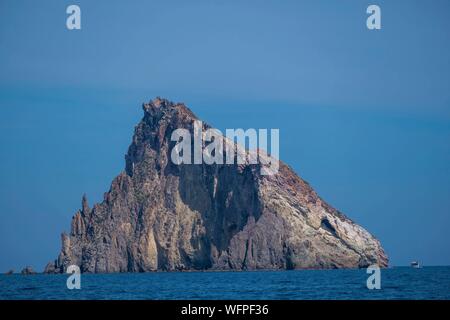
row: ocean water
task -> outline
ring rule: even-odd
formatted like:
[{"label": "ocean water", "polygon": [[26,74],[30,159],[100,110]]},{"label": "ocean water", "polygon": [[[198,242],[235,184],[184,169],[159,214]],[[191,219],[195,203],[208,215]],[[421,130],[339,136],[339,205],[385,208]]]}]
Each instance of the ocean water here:
[{"label": "ocean water", "polygon": [[34,275],[30,276],[14,275],[0,275],[0,299],[450,299],[450,267],[425,267],[417,270],[406,266],[381,270],[381,290],[367,290],[366,281],[369,276],[364,269],[360,270],[314,270],[280,271],[224,272],[170,272],[107,274],[81,274],[81,290],[68,290],[66,284],[68,275]]}]

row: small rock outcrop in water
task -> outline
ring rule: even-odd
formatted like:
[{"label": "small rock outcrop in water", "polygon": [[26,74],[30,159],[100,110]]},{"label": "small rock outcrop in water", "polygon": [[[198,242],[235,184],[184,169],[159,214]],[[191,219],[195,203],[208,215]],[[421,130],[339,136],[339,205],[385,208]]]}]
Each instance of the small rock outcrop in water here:
[{"label": "small rock outcrop in water", "polygon": [[[197,118],[185,105],[158,98],[143,105],[144,117],[136,127],[133,139],[126,156],[126,168],[113,181],[102,202],[90,208],[84,195],[81,209],[73,216],[70,234],[62,234],[62,248],[57,260],[46,267],[46,273],[64,272],[69,265],[74,264],[80,266],[82,272],[141,272],[161,270],[240,270],[273,269],[331,268],[356,268],[376,264],[382,267],[387,266],[388,260],[378,240],[365,230],[322,200],[310,186],[293,172],[286,164],[280,162],[279,171],[276,175],[260,175],[260,164],[218,164],[174,165],[170,159],[170,153],[175,143],[171,141],[171,133],[178,128],[186,128],[192,132],[193,122]],[[210,127],[204,123],[204,130]]]},{"label": "small rock outcrop in water", "polygon": [[23,270],[22,268],[21,274],[24,275],[31,275],[36,274],[36,273],[31,266],[26,266]]},{"label": "small rock outcrop in water", "polygon": [[46,274],[49,274],[60,273],[61,270],[60,269],[58,266],[58,263],[56,259],[54,262],[49,262],[46,266],[44,270],[45,275]]}]

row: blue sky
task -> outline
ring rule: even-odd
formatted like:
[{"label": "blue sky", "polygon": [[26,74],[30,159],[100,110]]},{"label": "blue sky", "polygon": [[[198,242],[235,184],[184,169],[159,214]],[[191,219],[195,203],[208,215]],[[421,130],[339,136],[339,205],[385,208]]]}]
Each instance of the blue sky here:
[{"label": "blue sky", "polygon": [[[380,239],[394,265],[407,264],[416,258],[429,265],[450,265],[450,237],[447,231],[450,221],[450,37],[449,1],[441,1],[246,1],[39,1],[0,0],[0,259],[0,271],[30,264],[39,270],[59,253],[61,231],[69,229],[71,215],[79,208],[82,194],[86,192],[91,203],[100,200],[113,179],[124,167],[124,155],[130,142],[134,126],[142,117],[141,103],[158,96],[184,102],[204,120],[219,128],[280,128],[280,157],[313,186],[321,196]],[[366,27],[366,7],[374,2],[382,8],[382,30],[370,32]],[[66,30],[66,6],[78,3],[82,12],[82,31]]]}]

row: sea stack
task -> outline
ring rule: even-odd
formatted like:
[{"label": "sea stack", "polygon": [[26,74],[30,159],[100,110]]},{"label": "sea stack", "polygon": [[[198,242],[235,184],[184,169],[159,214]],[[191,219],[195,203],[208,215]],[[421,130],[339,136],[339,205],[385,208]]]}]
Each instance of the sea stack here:
[{"label": "sea stack", "polygon": [[36,274],[36,273],[31,266],[27,266],[23,268],[21,272],[22,275],[32,275]]},{"label": "sea stack", "polygon": [[[96,273],[111,272],[132,272],[194,270],[267,270],[349,268],[362,268],[374,264],[385,268],[388,264],[388,259],[378,240],[363,228],[321,199],[308,183],[303,180],[287,165],[280,161],[278,173],[271,175],[261,175],[260,164],[174,164],[171,160],[170,153],[175,143],[170,136],[175,129],[182,128],[193,131],[193,122],[198,118],[182,103],[173,103],[165,99],[157,98],[143,105],[144,116],[136,127],[131,144],[125,157],[126,163],[125,170],[114,179],[102,202],[89,207],[87,199],[84,195],[81,208],[73,217],[70,234],[62,234],[62,248],[58,258],[47,266],[47,273],[64,272],[69,265],[78,265],[82,272]],[[205,129],[210,127],[203,122]]]}]

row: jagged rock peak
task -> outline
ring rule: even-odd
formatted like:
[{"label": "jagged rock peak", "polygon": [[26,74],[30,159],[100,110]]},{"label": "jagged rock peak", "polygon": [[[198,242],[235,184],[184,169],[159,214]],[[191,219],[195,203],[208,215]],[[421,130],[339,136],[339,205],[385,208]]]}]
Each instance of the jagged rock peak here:
[{"label": "jagged rock peak", "polygon": [[151,116],[160,115],[162,114],[170,116],[182,116],[182,115],[190,117],[193,120],[197,118],[191,110],[183,103],[175,103],[167,99],[159,97],[156,98],[147,103],[143,103],[143,109],[145,113]]},{"label": "jagged rock peak", "polygon": [[174,129],[181,128],[192,129],[192,121],[197,118],[183,103],[174,103],[162,98],[157,98],[143,105],[144,116],[135,128],[134,135],[126,156],[126,168],[113,181],[102,202],[89,209],[86,198],[82,199],[82,209],[73,216],[70,234],[62,234],[62,248],[57,260],[47,266],[48,273],[64,272],[69,265],[77,264],[83,272],[140,272],[162,270],[237,270],[327,268],[357,268],[377,264],[381,267],[387,266],[388,259],[378,240],[365,230],[321,199],[308,183],[303,180],[289,167],[280,161],[279,172],[273,175],[263,176],[253,165],[215,164],[175,165],[170,159],[170,153],[174,143],[170,137]]},{"label": "jagged rock peak", "polygon": [[89,215],[90,211],[86,194],[83,194],[82,201],[81,210],[81,214],[85,216]]}]

